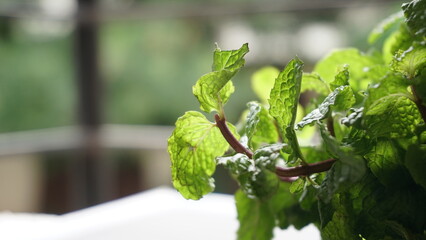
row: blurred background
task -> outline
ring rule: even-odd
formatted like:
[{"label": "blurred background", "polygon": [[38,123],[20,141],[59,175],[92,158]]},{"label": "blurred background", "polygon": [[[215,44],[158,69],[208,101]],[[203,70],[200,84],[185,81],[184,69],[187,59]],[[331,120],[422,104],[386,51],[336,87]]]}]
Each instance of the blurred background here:
[{"label": "blurred background", "polygon": [[[250,49],[245,67],[235,78],[236,91],[226,107],[229,121],[236,122],[247,101],[256,99],[250,88],[250,75],[262,66],[272,65],[281,68],[297,54],[305,63],[305,71],[310,71],[314,63],[332,49],[354,46],[367,51],[366,35],[381,19],[399,10],[402,1],[308,0],[211,0],[207,1],[187,0],[175,1],[166,0],[0,0],[0,211],[52,213],[65,213],[159,186],[171,185],[170,166],[166,145],[176,119],[188,110],[198,110],[198,104],[190,88],[200,76],[210,71],[215,43],[222,49],[236,49],[248,41]],[[236,184],[219,168],[216,183],[218,192],[233,193]]]}]

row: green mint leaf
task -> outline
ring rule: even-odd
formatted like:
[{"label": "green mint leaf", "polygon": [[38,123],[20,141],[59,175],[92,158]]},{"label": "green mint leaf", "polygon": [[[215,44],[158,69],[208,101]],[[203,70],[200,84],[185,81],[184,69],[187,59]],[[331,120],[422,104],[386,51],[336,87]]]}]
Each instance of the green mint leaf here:
[{"label": "green mint leaf", "polygon": [[297,112],[297,108],[300,94],[302,74],[303,62],[297,58],[291,60],[279,75],[275,81],[274,87],[271,91],[269,100],[270,106],[270,114],[274,117],[284,135],[282,140],[291,146],[293,153],[290,157],[290,163],[298,159],[304,159],[300,151],[296,135],[294,129],[294,125]]},{"label": "green mint leaf", "polygon": [[[319,195],[320,199],[325,202],[329,202],[332,198],[334,194],[344,191],[347,188],[352,184],[361,179],[365,171],[361,158],[357,158],[354,162],[347,162],[337,161],[333,166],[328,172],[324,180],[321,185]],[[351,165],[353,165],[357,168],[353,169]]]},{"label": "green mint leaf", "polygon": [[311,223],[316,224],[318,223],[318,214],[315,212],[310,211],[306,211],[301,208],[299,204],[294,204],[293,206],[286,208],[285,208],[280,212],[277,214],[278,226],[282,229],[284,229],[291,225],[293,225],[295,229],[299,230]]},{"label": "green mint leaf", "polygon": [[301,92],[310,91],[314,91],[321,95],[325,96],[329,94],[330,90],[327,83],[321,78],[319,74],[315,73],[303,73],[302,80]]},{"label": "green mint leaf", "polygon": [[313,163],[318,162],[331,158],[330,154],[328,154],[326,150],[319,146],[303,146],[305,147],[301,147],[301,150],[306,159],[308,163]]},{"label": "green mint leaf", "polygon": [[228,81],[234,76],[234,72],[226,70],[220,70],[222,71],[211,72],[202,76],[193,87],[193,93],[196,97],[200,103],[200,109],[205,112],[220,111],[222,105],[226,103],[230,96],[234,91],[234,87],[231,81]]},{"label": "green mint leaf", "polygon": [[289,190],[289,185],[291,184],[284,182],[280,182],[279,187],[277,191],[273,196],[266,200],[269,202],[272,212],[276,214],[282,212],[283,209],[288,208],[292,206],[297,204],[297,199],[296,199],[294,194],[292,194]]},{"label": "green mint leaf", "polygon": [[339,70],[335,77],[335,78],[331,83],[330,81],[330,86],[331,90],[334,90],[339,87],[345,85],[349,85],[349,74],[348,65],[343,65],[341,70]]},{"label": "green mint leaf", "polygon": [[411,145],[408,149],[405,158],[405,165],[410,173],[414,181],[421,186],[426,190],[426,173],[425,175],[424,171],[426,168],[426,146],[424,145]]},{"label": "green mint leaf", "polygon": [[279,186],[280,181],[276,174],[275,173],[268,170],[263,170],[253,178],[251,180],[251,184],[253,191],[254,189],[253,196],[261,200],[268,199],[276,193]]},{"label": "green mint leaf", "polygon": [[298,178],[297,180],[292,183],[291,184],[289,190],[292,194],[301,192],[304,189],[305,185],[305,179],[302,178]]},{"label": "green mint leaf", "polygon": [[311,185],[306,187],[305,188],[301,194],[299,199],[299,203],[301,208],[306,211],[316,211],[316,210],[318,199],[317,194],[318,196],[318,190],[316,186],[315,187]]},{"label": "green mint leaf", "polygon": [[400,50],[396,55],[392,63],[391,63],[393,70],[401,73],[409,79],[412,79],[417,76],[420,71],[426,66],[426,47],[419,45],[415,45],[417,46],[412,46],[408,49],[404,51]]},{"label": "green mint leaf", "polygon": [[256,165],[255,160],[249,158],[243,154],[238,153],[233,156],[226,157],[222,157],[218,158],[218,164],[225,166],[235,177],[239,184],[240,188],[245,194],[251,198],[265,199],[269,197],[275,193],[278,187],[278,179],[273,173],[264,171],[260,166]]},{"label": "green mint leaf", "polygon": [[246,155],[238,153],[232,156],[226,157],[221,157],[217,158],[217,163],[226,167],[237,179],[241,189],[245,194],[251,198],[256,198],[263,199],[268,198],[274,194],[277,190],[279,183],[277,176],[273,173],[276,163],[281,157],[280,151],[286,146],[283,144],[275,144],[263,147],[255,151],[253,155],[253,159],[248,158]]},{"label": "green mint leaf", "polygon": [[[415,185],[410,185],[410,187],[392,189],[375,188],[371,195],[366,198],[364,202],[366,203],[363,210],[376,220],[385,223],[388,228],[390,227],[389,221],[398,224],[398,229],[393,228],[389,229],[401,237],[401,230],[409,234],[405,236],[413,235],[413,239],[424,239],[424,233],[425,225],[424,220],[426,216],[426,207],[424,203],[426,200],[426,192]],[[415,234],[423,237],[418,238],[414,237]],[[410,239],[410,237],[406,238],[404,239]]]},{"label": "green mint leaf", "polygon": [[368,171],[362,179],[351,187],[348,192],[350,194],[350,198],[353,199],[353,206],[354,210],[358,213],[364,211],[368,212],[373,208],[377,207],[376,202],[374,201],[370,201],[370,199],[376,197],[377,192],[380,192],[384,187],[378,180],[374,175],[369,172]]},{"label": "green mint leaf", "polygon": [[237,71],[244,66],[245,62],[244,58],[243,58],[249,51],[248,45],[246,42],[240,49],[236,50],[227,50],[223,51],[218,48],[214,51],[214,56],[212,70],[214,71],[218,71],[226,69],[233,72]]},{"label": "green mint leaf", "polygon": [[253,158],[256,163],[256,165],[261,167],[263,169],[268,169],[271,171],[275,171],[275,167],[278,160],[282,159],[281,152],[281,151],[285,152],[289,152],[290,150],[288,146],[288,145],[280,143],[274,143],[276,144],[267,145],[260,148],[255,151],[253,155]]},{"label": "green mint leaf", "polygon": [[232,156],[220,157],[217,158],[217,164],[225,166],[230,172],[236,175],[242,175],[248,173],[251,175],[253,175],[257,174],[260,170],[256,168],[255,162],[246,155],[241,153],[236,153],[236,154]]},{"label": "green mint leaf", "polygon": [[244,154],[238,153],[234,155],[226,157],[221,157],[217,158],[217,164],[222,165],[230,171],[234,175],[238,182],[242,191],[246,194],[252,198],[256,198],[256,190],[253,185],[253,179],[256,179],[256,176],[260,174],[262,170],[257,167],[254,160]]},{"label": "green mint leaf", "polygon": [[400,74],[396,73],[388,73],[380,77],[379,83],[371,85],[367,90],[367,97],[364,104],[364,109],[369,109],[372,104],[383,97],[393,94],[409,94],[407,89],[409,85],[407,80]]},{"label": "green mint leaf", "polygon": [[[362,125],[362,118],[360,123],[359,121],[354,128],[353,126],[347,136],[342,139],[342,144],[348,146],[350,146],[353,150],[355,154],[363,156],[364,155],[368,153],[374,145],[375,143],[373,139],[368,135],[367,130],[361,129],[363,128],[359,125]],[[360,114],[363,115],[363,113]]]},{"label": "green mint leaf", "polygon": [[199,101],[201,110],[209,113],[210,112],[215,111],[220,112],[224,104],[228,101],[230,96],[234,91],[234,86],[230,80],[240,69],[245,64],[244,56],[248,51],[248,45],[244,44],[239,50],[222,51],[216,48],[214,55],[213,71],[202,76],[193,87],[193,93]]},{"label": "green mint leaf", "polygon": [[247,116],[246,123],[245,132],[249,140],[249,145],[252,149],[256,149],[260,144],[265,143],[273,143],[278,141],[279,136],[273,120],[266,109],[263,106],[256,102],[248,102],[249,112]]},{"label": "green mint leaf", "polygon": [[398,150],[393,142],[388,140],[383,140],[378,142],[374,147],[371,152],[365,155],[366,160],[367,158],[367,163],[372,172],[384,186],[393,187],[404,185],[407,181],[408,175],[402,161],[402,159]]},{"label": "green mint leaf", "polygon": [[[399,187],[395,188],[391,186],[384,187],[372,174],[366,174],[366,176],[349,190],[349,196],[352,201],[352,220],[356,220],[356,231],[362,235],[365,239],[421,239],[424,237],[424,222],[426,206],[423,204],[426,200],[426,192],[422,190],[415,185],[411,185],[403,188]],[[397,174],[394,178],[400,178]]]},{"label": "green mint leaf", "polygon": [[252,75],[251,82],[252,88],[262,103],[267,104],[270,96],[270,92],[274,85],[275,80],[279,74],[279,70],[273,67],[265,67],[257,71]]},{"label": "green mint leaf", "polygon": [[211,177],[215,170],[216,165],[215,158],[225,153],[229,146],[214,123],[209,122],[202,113],[191,111],[186,113],[176,121],[176,127],[168,141],[168,150],[172,164],[172,178],[174,187],[187,199],[198,199],[210,192],[214,189],[213,179]]},{"label": "green mint leaf", "polygon": [[374,102],[368,109],[365,109],[364,114],[363,124],[366,128],[369,135],[373,137],[387,137],[394,138],[405,137],[414,135],[416,127],[422,120],[419,112],[414,102],[404,94],[395,94],[383,97]]},{"label": "green mint leaf", "polygon": [[352,212],[350,199],[344,195],[340,195],[333,199],[332,205],[335,206],[335,210],[331,217],[331,219],[325,226],[321,231],[321,236],[323,240],[342,240],[340,239],[356,240],[360,239],[358,235],[355,231],[355,220]]},{"label": "green mint leaf", "polygon": [[262,106],[256,102],[250,102],[247,104],[249,108],[249,113],[247,114],[246,123],[245,132],[249,140],[254,136],[254,134],[256,131],[257,126],[260,120],[260,113],[262,110]]},{"label": "green mint leaf", "polygon": [[[338,212],[350,210],[352,216],[351,217],[352,221],[357,222],[358,215],[364,211],[368,212],[372,208],[376,207],[378,203],[369,199],[374,198],[374,193],[380,191],[383,187],[372,174],[367,173],[361,180],[354,184],[352,186],[348,191],[344,192],[334,195],[330,202],[326,203],[322,201],[318,201],[318,205],[320,213],[321,221],[321,229],[324,229],[332,220],[335,212],[340,213]],[[368,226],[368,224],[370,223],[369,218],[365,218],[360,222],[359,222],[356,230],[359,233],[364,233],[362,228],[364,224]],[[337,223],[332,223],[328,227],[328,231],[333,231],[332,226]],[[348,198],[352,200],[352,203],[348,202]],[[352,232],[352,230],[348,229],[348,232]],[[334,230],[339,231],[339,228]],[[374,227],[378,227],[375,224]],[[330,234],[331,232],[327,233]]]},{"label": "green mint leaf", "polygon": [[253,239],[267,240],[271,239],[273,235],[273,230],[276,225],[283,229],[287,228],[288,226],[293,225],[298,229],[300,229],[310,223],[317,221],[317,215],[310,212],[303,211],[297,204],[297,199],[288,191],[288,183],[280,183],[278,191],[270,197],[265,199],[251,198],[246,195],[241,191],[236,192],[235,197],[240,225],[238,232],[238,239],[241,240],[255,240]]},{"label": "green mint leaf", "polygon": [[[285,229],[292,225],[297,229],[301,229],[307,225],[311,223],[317,224],[318,220],[318,214],[316,210],[311,211],[302,209],[300,205],[305,205],[305,201],[310,200],[311,195],[304,197],[299,206],[298,200],[298,196],[290,192],[289,183],[282,182],[279,189],[275,195],[268,200],[272,210],[275,214],[276,218],[276,223],[280,229]],[[313,197],[316,201],[316,196],[312,196]]]},{"label": "green mint leaf", "polygon": [[235,195],[235,199],[237,208],[238,218],[240,225],[238,231],[238,240],[268,240],[272,239],[273,235],[273,230],[275,226],[275,217],[268,202],[246,196],[242,191],[237,191]]},{"label": "green mint leaf", "polygon": [[409,30],[407,25],[405,23],[401,23],[399,29],[391,34],[386,40],[384,43],[382,51],[383,53],[383,58],[386,63],[390,63],[394,58],[395,54],[399,51],[403,51],[408,49],[411,45],[412,46],[414,41],[421,41],[420,37],[419,39],[413,37]]},{"label": "green mint leaf", "polygon": [[341,123],[347,126],[352,126],[358,123],[360,123],[361,119],[362,119],[364,107],[359,107],[361,108],[353,108],[351,109],[351,113],[345,117],[341,119]]},{"label": "green mint leaf", "polygon": [[354,92],[350,86],[346,85],[347,86],[342,86],[335,89],[335,90],[339,89],[341,89],[337,91],[341,91],[336,95],[336,98],[333,105],[331,105],[331,108],[336,111],[346,111],[350,109],[355,103],[356,101],[355,97]]},{"label": "green mint leaf", "polygon": [[297,58],[291,60],[285,68],[279,75],[275,81],[274,86],[271,91],[270,96],[271,97],[269,101],[270,105],[270,112],[273,117],[276,118],[281,127],[284,131],[288,128],[292,128],[295,120],[299,97],[300,93],[301,83],[302,74],[303,62]]},{"label": "green mint leaf", "polygon": [[389,30],[402,22],[404,18],[403,13],[404,12],[400,11],[396,13],[395,13],[381,21],[377,26],[373,29],[368,38],[368,42],[371,44],[375,43],[378,40],[383,37],[384,34],[388,32],[388,30]]},{"label": "green mint leaf", "polygon": [[415,0],[408,3],[406,3],[402,5],[402,9],[406,18],[406,22],[412,33],[417,36],[426,37],[426,1],[424,0]]},{"label": "green mint leaf", "polygon": [[323,125],[319,125],[322,138],[327,151],[335,158],[338,160],[333,166],[327,173],[326,177],[321,185],[320,195],[323,201],[327,202],[331,200],[334,194],[338,192],[352,184],[360,180],[364,175],[366,171],[365,164],[363,158],[359,156],[354,153],[353,149],[347,146],[342,146],[332,137],[327,133]]},{"label": "green mint leaf", "polygon": [[347,64],[350,73],[351,81],[351,85],[354,90],[357,91],[364,89],[370,82],[374,82],[369,76],[368,71],[371,67],[379,64],[380,66],[382,63],[382,59],[378,57],[374,56],[370,56],[360,52],[358,49],[350,48],[349,49],[337,50],[333,51],[327,56],[318,62],[315,66],[313,72],[317,72],[322,78],[325,82],[330,83],[335,79],[336,71],[343,66]]},{"label": "green mint leaf", "polygon": [[300,129],[307,125],[320,120],[324,119],[328,117],[332,107],[334,107],[338,110],[345,109],[349,109],[355,102],[355,97],[352,90],[350,86],[346,85],[347,86],[341,86],[337,88],[325,98],[323,102],[315,109],[304,117],[298,124],[297,122],[297,128]]}]

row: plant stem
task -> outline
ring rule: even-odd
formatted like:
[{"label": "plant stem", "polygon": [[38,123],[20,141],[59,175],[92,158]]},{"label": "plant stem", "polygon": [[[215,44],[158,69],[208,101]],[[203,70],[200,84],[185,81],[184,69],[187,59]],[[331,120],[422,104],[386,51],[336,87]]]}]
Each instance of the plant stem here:
[{"label": "plant stem", "polygon": [[236,152],[245,154],[246,155],[250,158],[254,157],[253,156],[253,153],[248,149],[241,144],[230,131],[226,124],[226,121],[224,115],[222,118],[217,114],[216,113],[215,118],[216,124],[220,130],[225,139]]},{"label": "plant stem", "polygon": [[[288,182],[295,181],[296,177],[303,176],[308,176],[312,174],[326,171],[330,169],[336,160],[334,159],[329,159],[320,162],[293,167],[285,168],[280,167],[276,167],[275,173],[277,174],[282,181],[290,181]],[[249,158],[253,158],[253,153],[248,149],[241,144],[235,137],[229,129],[226,123],[225,117],[220,117],[217,113],[215,116],[216,125],[219,129],[226,140],[230,145],[236,152],[246,154]]]},{"label": "plant stem", "polygon": [[410,87],[413,95],[414,97],[414,102],[416,105],[421,115],[424,122],[426,123],[426,105],[425,107],[422,103],[422,99],[418,96],[414,85],[411,85]]},{"label": "plant stem", "polygon": [[329,170],[336,161],[336,159],[329,159],[323,161],[306,165],[303,165],[294,167],[284,168],[280,167],[276,167],[276,171],[275,172],[279,177],[283,177],[287,178],[301,176],[308,176],[314,173],[324,172],[325,171]]},{"label": "plant stem", "polygon": [[326,124],[327,124],[327,128],[329,132],[332,137],[335,137],[334,124],[333,119],[330,115],[327,119]]}]

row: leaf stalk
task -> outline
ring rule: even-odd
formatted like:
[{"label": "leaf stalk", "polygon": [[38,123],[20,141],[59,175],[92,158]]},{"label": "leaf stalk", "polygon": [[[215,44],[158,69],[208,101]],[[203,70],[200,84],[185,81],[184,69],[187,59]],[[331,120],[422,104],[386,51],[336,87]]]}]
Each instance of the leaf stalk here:
[{"label": "leaf stalk", "polygon": [[275,172],[279,177],[289,178],[293,177],[302,176],[308,176],[315,173],[323,172],[329,170],[336,161],[336,159],[328,159],[326,160],[306,165],[304,165],[293,167],[284,168],[277,166]]},{"label": "leaf stalk", "polygon": [[[312,174],[326,171],[330,169],[334,163],[335,163],[336,159],[329,159],[320,162],[298,166],[285,168],[277,166],[275,172],[282,181],[293,181],[297,177],[304,176],[308,176]],[[252,151],[243,146],[235,137],[232,133],[228,127],[226,123],[225,117],[221,117],[217,114],[213,117],[215,117],[216,125],[219,129],[223,136],[229,144],[237,153],[241,153],[246,155],[250,158],[254,157]]]},{"label": "leaf stalk", "polygon": [[238,153],[242,153],[246,155],[250,158],[254,157],[253,156],[253,153],[248,149],[241,144],[235,137],[229,129],[226,123],[226,120],[224,116],[222,118],[217,114],[213,117],[215,117],[216,124],[222,134],[226,140],[234,150]]}]

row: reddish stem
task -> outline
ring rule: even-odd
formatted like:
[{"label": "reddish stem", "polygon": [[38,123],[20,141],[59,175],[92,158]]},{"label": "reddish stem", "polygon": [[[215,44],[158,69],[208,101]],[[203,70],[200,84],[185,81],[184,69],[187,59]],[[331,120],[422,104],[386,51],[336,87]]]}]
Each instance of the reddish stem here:
[{"label": "reddish stem", "polygon": [[293,167],[284,168],[280,167],[277,166],[275,172],[278,176],[286,178],[296,177],[301,176],[308,176],[314,173],[324,172],[325,171],[329,170],[336,161],[336,159],[329,159],[327,160],[326,160],[310,164]]},{"label": "reddish stem", "polygon": [[[329,159],[320,162],[288,168],[276,167],[275,173],[279,176],[279,178],[283,181],[291,182],[295,180],[300,176],[308,176],[312,174],[326,171],[330,169],[336,160],[334,159]],[[215,118],[216,124],[219,129],[226,140],[230,145],[236,152],[246,154],[249,158],[253,158],[253,153],[239,142],[231,132],[226,124],[226,121],[224,117],[222,118],[216,113]]]},{"label": "reddish stem", "polygon": [[222,120],[218,114],[216,114],[215,117],[216,124],[224,137],[230,145],[236,152],[245,154],[246,155],[250,158],[252,158],[253,154],[250,150],[244,147],[235,137],[229,129],[226,124],[226,120],[223,116]]}]

